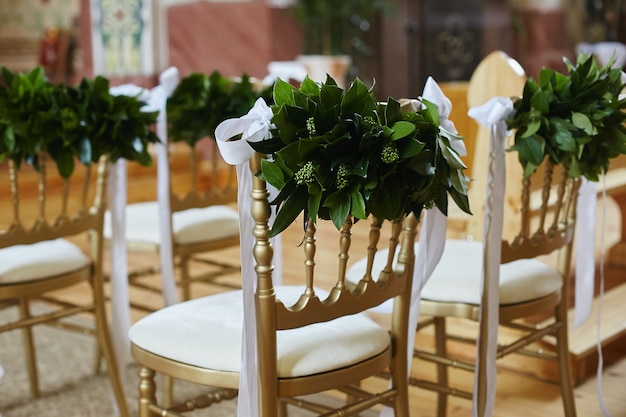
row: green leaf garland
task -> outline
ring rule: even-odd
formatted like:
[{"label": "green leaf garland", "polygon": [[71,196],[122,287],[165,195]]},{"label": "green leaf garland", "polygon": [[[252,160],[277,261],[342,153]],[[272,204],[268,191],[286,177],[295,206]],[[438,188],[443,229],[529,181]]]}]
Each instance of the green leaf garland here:
[{"label": "green leaf garland", "polygon": [[566,167],[570,176],[583,176],[592,181],[598,181],[601,174],[609,169],[611,159],[626,152],[626,129],[623,124],[626,119],[626,99],[620,96],[624,86],[621,69],[613,68],[614,60],[601,67],[592,55],[579,54],[575,65],[567,61],[569,74],[563,74],[548,68],[542,68],[537,81],[530,77],[525,85],[522,97],[514,101],[514,113],[507,121],[508,128],[516,129],[514,145],[509,149],[517,151],[526,175],[530,175],[547,157],[552,162]]},{"label": "green leaf garland", "polygon": [[298,88],[278,79],[273,88],[273,138],[250,144],[257,151],[269,155],[261,164],[260,176],[280,191],[273,202],[279,209],[271,231],[272,236],[278,234],[304,211],[304,221],[321,219],[330,220],[339,229],[349,215],[358,220],[372,215],[381,220],[394,220],[412,212],[419,216],[424,208],[436,207],[447,215],[447,194],[451,196],[461,209],[470,212],[467,196],[467,179],[462,171],[466,168],[449,142],[460,138],[440,128],[436,106],[425,101],[424,109],[416,112],[402,110],[399,102],[391,98],[385,103],[380,103],[362,81],[357,78],[345,92],[330,76],[320,85],[307,78]]}]

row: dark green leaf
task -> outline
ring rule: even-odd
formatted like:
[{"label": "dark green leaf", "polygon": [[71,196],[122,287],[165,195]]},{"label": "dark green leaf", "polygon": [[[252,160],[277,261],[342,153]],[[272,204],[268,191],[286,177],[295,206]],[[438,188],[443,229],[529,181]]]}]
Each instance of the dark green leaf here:
[{"label": "dark green leaf", "polygon": [[390,138],[393,141],[401,139],[406,137],[414,132],[416,128],[414,124],[409,122],[403,121],[396,121],[391,127],[393,132]]},{"label": "dark green leaf", "polygon": [[350,213],[352,199],[349,193],[345,192],[341,192],[337,191],[329,195],[323,205],[329,209],[331,219],[336,228],[339,230],[347,218]]},{"label": "dark green leaf", "polygon": [[277,106],[290,105],[294,105],[293,97],[293,93],[295,89],[292,85],[280,79],[277,79],[274,85],[273,92],[273,96],[274,102]]},{"label": "dark green leaf", "polygon": [[267,182],[275,187],[279,190],[283,188],[285,184],[285,180],[284,175],[281,169],[274,163],[272,163],[265,159],[261,159],[261,166],[263,177]]},{"label": "dark green leaf", "polygon": [[273,237],[279,234],[289,226],[307,206],[308,195],[305,187],[299,187],[286,199],[277,214],[274,222],[271,228],[270,237]]}]

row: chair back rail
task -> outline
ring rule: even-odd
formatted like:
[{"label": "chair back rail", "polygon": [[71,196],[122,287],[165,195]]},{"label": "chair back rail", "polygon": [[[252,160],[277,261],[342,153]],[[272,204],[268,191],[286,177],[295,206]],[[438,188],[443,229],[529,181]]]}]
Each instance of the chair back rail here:
[{"label": "chair back rail", "polygon": [[[316,237],[317,227],[313,221],[307,222],[302,244],[303,258],[302,280],[304,289],[297,302],[289,306],[277,298],[273,287],[272,274],[273,270],[272,261],[273,250],[269,242],[269,205],[263,181],[255,178],[255,189],[253,193],[253,211],[256,222],[254,234],[257,239],[254,254],[257,261],[258,289],[258,301],[264,303],[268,301],[267,308],[276,309],[272,314],[275,320],[277,329],[282,330],[301,327],[318,322],[330,321],[339,317],[365,311],[380,304],[389,299],[404,294],[406,286],[411,284],[414,258],[413,242],[417,232],[417,219],[411,214],[406,219],[390,222],[389,253],[387,264],[376,279],[372,278],[371,270],[354,288],[347,287],[346,274],[352,237],[353,220],[349,218],[343,224],[340,230],[335,234],[338,242],[337,259],[337,276],[330,288],[323,288],[321,283],[328,282],[328,277],[315,280],[316,250],[317,246]],[[375,219],[370,224],[369,238],[367,242],[367,253],[372,257],[376,254],[380,238],[381,222]],[[325,294],[318,294],[315,288],[322,288]],[[402,253],[394,256],[400,248]],[[325,240],[324,244],[328,246],[329,242]],[[395,258],[397,265],[392,265]]]},{"label": "chair back rail", "polygon": [[[577,197],[581,179],[569,177],[566,170],[546,160],[534,174],[521,180],[521,194],[517,204],[520,209],[508,213],[510,218],[516,215],[519,227],[517,235],[512,239],[502,241],[502,263],[507,263],[515,260],[524,258],[528,259],[549,254],[569,244],[574,236]],[[504,224],[512,225],[514,221],[510,220]]]},{"label": "chair back rail", "polygon": [[187,169],[181,181],[171,181],[170,188],[170,205],[172,213],[194,208],[202,208],[213,205],[225,205],[235,203],[237,199],[237,187],[236,168],[223,161],[217,149],[216,143],[212,140],[209,146],[209,155],[203,157],[197,148],[185,145],[176,148],[187,154]]},{"label": "chair back rail", "polygon": [[[105,203],[102,197],[108,171],[108,161],[105,157],[96,167],[87,167],[76,163],[75,172],[70,178],[49,178],[48,171],[52,166],[48,162],[47,156],[42,153],[39,157],[39,167],[38,172],[22,163],[18,169],[14,161],[9,160],[7,169],[8,185],[10,192],[12,217],[9,224],[0,231],[0,248],[21,244],[28,244],[43,240],[48,240],[75,235],[87,230],[99,228],[102,223]],[[32,191],[28,189],[30,184],[20,182],[23,173],[26,181],[32,183],[31,169],[36,177],[37,189],[37,204],[34,212],[31,206],[21,206],[22,198],[28,198]],[[90,189],[94,170],[96,174],[96,190]]]}]

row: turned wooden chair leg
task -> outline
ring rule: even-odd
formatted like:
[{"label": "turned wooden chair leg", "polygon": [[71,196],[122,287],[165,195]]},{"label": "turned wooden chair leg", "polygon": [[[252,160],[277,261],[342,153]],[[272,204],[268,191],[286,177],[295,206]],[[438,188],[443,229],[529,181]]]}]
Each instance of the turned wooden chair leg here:
[{"label": "turned wooden chair leg", "polygon": [[154,380],[155,376],[155,372],[153,370],[143,367],[141,367],[139,371],[139,402],[138,407],[139,417],[151,417],[150,405],[156,404],[156,385]]}]

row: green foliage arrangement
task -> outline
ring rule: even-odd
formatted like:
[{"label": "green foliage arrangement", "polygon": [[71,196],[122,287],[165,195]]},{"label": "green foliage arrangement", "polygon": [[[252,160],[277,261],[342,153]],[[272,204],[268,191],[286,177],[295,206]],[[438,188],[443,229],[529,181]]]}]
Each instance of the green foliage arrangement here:
[{"label": "green foliage arrangement", "polygon": [[192,146],[199,140],[205,137],[214,137],[215,128],[224,120],[239,117],[247,113],[251,109],[258,98],[263,97],[268,101],[271,97],[271,87],[257,85],[252,83],[248,75],[244,74],[239,80],[222,76],[217,70],[208,75],[201,73],[193,73],[182,79],[167,102],[167,115],[169,127],[169,137],[175,142],[185,142]]},{"label": "green foliage arrangement", "polygon": [[563,74],[548,68],[541,69],[538,82],[531,78],[527,80],[522,97],[514,101],[514,114],[506,121],[509,129],[516,129],[515,142],[511,149],[517,151],[526,175],[531,175],[547,156],[554,164],[561,164],[568,169],[568,174],[573,177],[583,176],[592,181],[598,181],[600,174],[609,169],[610,159],[626,152],[626,129],[623,124],[626,119],[626,99],[620,97],[624,84],[621,79],[622,71],[614,67],[612,62],[600,67],[592,56],[580,54],[575,65],[567,61],[569,74]]},{"label": "green foliage arrangement", "polygon": [[69,177],[74,169],[75,159],[87,165],[98,160],[103,155],[109,155],[112,161],[123,158],[149,166],[152,158],[148,152],[148,144],[157,142],[158,138],[151,128],[157,117],[157,112],[141,112],[144,103],[134,97],[110,95],[109,82],[105,77],[97,77],[93,80],[85,79],[76,87],[70,87],[63,84],[54,85],[45,78],[43,69],[39,67],[27,73],[14,74],[3,67],[2,73],[6,88],[0,88],[0,161],[10,158],[19,166],[23,161],[38,168],[38,153],[47,152],[55,162],[61,176]]},{"label": "green foliage arrangement", "polygon": [[338,229],[349,215],[358,220],[372,215],[381,220],[395,220],[411,212],[419,216],[423,208],[436,207],[447,215],[448,193],[462,210],[470,212],[467,196],[467,180],[462,171],[465,167],[455,150],[450,146],[450,140],[461,138],[440,128],[438,112],[434,104],[424,101],[425,108],[418,111],[404,110],[398,101],[390,99],[385,103],[379,103],[369,88],[357,78],[346,91],[338,87],[331,77],[320,85],[306,78],[298,89],[279,79],[273,89],[273,122],[272,138],[250,144],[255,150],[271,156],[262,162],[260,175],[280,192],[272,203],[280,207],[271,231],[272,236],[278,234],[304,210],[305,220],[330,219]]}]

